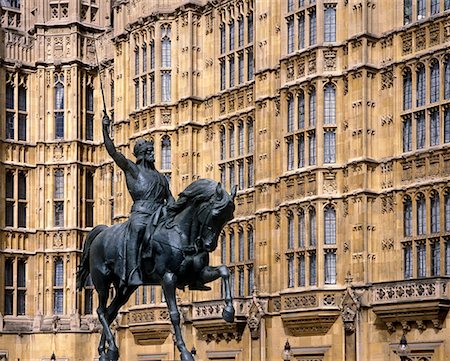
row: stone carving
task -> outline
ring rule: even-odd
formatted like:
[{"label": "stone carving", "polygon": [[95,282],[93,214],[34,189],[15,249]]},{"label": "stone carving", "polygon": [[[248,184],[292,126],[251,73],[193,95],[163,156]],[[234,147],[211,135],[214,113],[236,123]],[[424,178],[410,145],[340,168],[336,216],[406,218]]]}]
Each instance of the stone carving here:
[{"label": "stone carving", "polygon": [[293,62],[289,62],[287,63],[286,72],[286,76],[288,81],[290,81],[294,79],[294,64]]},{"label": "stone carving", "polygon": [[426,48],[426,29],[424,28],[420,28],[422,29],[418,29],[415,35],[416,51],[418,51],[422,50]]},{"label": "stone carving", "polygon": [[388,194],[381,197],[382,203],[382,212],[383,214],[393,212],[394,210],[394,199],[392,194]]},{"label": "stone carving", "polygon": [[324,51],[324,71],[332,71],[336,70],[336,53],[338,53],[334,50],[326,50],[328,51]]},{"label": "stone carving", "polygon": [[410,54],[412,51],[412,33],[406,33],[401,35],[402,41],[402,53],[403,55]]},{"label": "stone carving", "polygon": [[305,74],[305,59],[306,58],[302,57],[301,58],[297,60],[297,76],[300,77],[304,76]]},{"label": "stone carving", "polygon": [[261,301],[257,297],[256,291],[254,291],[252,297],[252,302],[249,310],[249,314],[247,320],[247,324],[250,330],[251,337],[255,340],[259,339],[260,335],[260,328],[261,320],[265,313]]},{"label": "stone carving", "polygon": [[440,42],[440,25],[437,23],[433,23],[435,24],[431,24],[429,28],[429,45],[432,46],[438,45]]},{"label": "stone carving", "polygon": [[351,287],[348,287],[344,294],[340,304],[341,316],[343,320],[345,330],[347,334],[352,334],[355,330],[355,320],[357,316],[358,312],[360,308],[360,304],[359,297],[355,293]]},{"label": "stone carving", "polygon": [[316,65],[316,55],[315,53],[311,53],[308,60],[308,74],[312,74],[316,73],[317,66]]},{"label": "stone carving", "polygon": [[284,309],[289,310],[301,308],[305,308],[318,307],[318,300],[316,296],[314,295],[307,295],[303,296],[289,296],[285,298],[284,299]]},{"label": "stone carving", "polygon": [[381,90],[390,88],[393,86],[394,78],[392,66],[382,72],[381,75]]}]

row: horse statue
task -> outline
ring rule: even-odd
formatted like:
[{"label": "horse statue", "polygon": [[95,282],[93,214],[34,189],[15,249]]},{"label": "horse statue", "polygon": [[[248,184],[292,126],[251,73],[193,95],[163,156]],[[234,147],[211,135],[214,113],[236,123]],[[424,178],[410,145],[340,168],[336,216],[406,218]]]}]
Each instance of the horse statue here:
[{"label": "horse statue", "polygon": [[[225,305],[222,315],[225,321],[234,322],[234,312],[231,293],[228,268],[224,265],[214,267],[209,265],[209,253],[216,249],[219,235],[226,222],[232,219],[235,207],[234,202],[237,188],[234,188],[231,195],[226,192],[221,184],[209,179],[200,179],[189,185],[180,195],[177,201],[169,206],[155,228],[149,242],[143,244],[140,254],[143,285],[161,285],[165,296],[175,334],[176,344],[180,352],[182,361],[194,361],[194,358],[185,345],[180,328],[180,316],[176,301],[176,288],[183,289],[187,286],[191,289],[204,290],[210,289],[205,284],[222,277],[225,293]],[[101,361],[118,361],[119,351],[110,327],[117,315],[120,308],[126,303],[138,286],[130,286],[120,278],[121,271],[118,259],[125,242],[124,232],[127,222],[111,226],[99,225],[90,232],[85,241],[81,260],[77,275],[77,288],[81,291],[90,273],[97,293],[99,302],[97,313],[103,328],[98,348]],[[111,285],[115,286],[115,294],[111,302],[107,305]]]}]

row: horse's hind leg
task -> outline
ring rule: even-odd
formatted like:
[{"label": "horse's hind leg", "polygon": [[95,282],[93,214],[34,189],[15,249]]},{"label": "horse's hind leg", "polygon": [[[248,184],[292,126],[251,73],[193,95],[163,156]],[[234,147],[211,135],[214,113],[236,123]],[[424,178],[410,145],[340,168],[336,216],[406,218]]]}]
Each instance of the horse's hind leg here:
[{"label": "horse's hind leg", "polygon": [[182,337],[180,325],[180,315],[177,307],[176,300],[176,283],[177,279],[174,274],[169,272],[164,274],[162,282],[163,289],[165,294],[167,304],[169,311],[172,324],[174,328],[175,333],[176,343],[181,355],[181,361],[195,361],[192,355],[188,350],[186,346]]},{"label": "horse's hind leg", "polygon": [[[109,288],[102,285],[102,287],[97,289],[99,302],[99,306],[97,310],[98,317],[103,327],[103,331],[99,345],[99,351],[100,357],[99,361],[117,361],[119,356],[118,349],[115,343],[114,337],[109,326],[110,323],[107,316],[107,308],[106,306],[108,298]],[[105,353],[105,338],[108,343],[108,351],[109,352]],[[107,282],[103,283],[106,284]]]}]

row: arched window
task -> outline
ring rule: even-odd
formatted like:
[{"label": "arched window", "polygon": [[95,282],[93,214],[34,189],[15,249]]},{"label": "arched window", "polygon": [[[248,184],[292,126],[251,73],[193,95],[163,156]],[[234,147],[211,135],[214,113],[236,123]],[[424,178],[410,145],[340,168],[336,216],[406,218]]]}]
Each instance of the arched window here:
[{"label": "arched window", "polygon": [[328,84],[325,86],[324,95],[324,124],[336,124],[336,94],[334,86],[332,84]]},{"label": "arched window", "polygon": [[243,155],[244,151],[244,127],[242,122],[239,122],[238,127],[238,155]]},{"label": "arched window", "polygon": [[64,299],[63,298],[64,276],[64,266],[63,259],[58,257],[54,259],[53,282],[53,314],[62,314],[63,312]]},{"label": "arched window", "polygon": [[287,101],[287,130],[288,132],[292,132],[294,127],[294,99],[292,95],[293,94],[288,94]]},{"label": "arched window", "polygon": [[292,213],[293,212],[289,212],[287,216],[287,227],[288,245],[288,249],[293,249],[294,247],[294,217]]},{"label": "arched window", "polygon": [[447,190],[445,194],[444,203],[444,210],[445,226],[445,230],[446,232],[450,231],[450,191]]},{"label": "arched window", "polygon": [[450,97],[450,57],[448,57],[445,59],[444,68],[444,97],[445,99],[449,99]]},{"label": "arched window", "polygon": [[245,261],[244,260],[244,252],[245,247],[244,242],[244,233],[242,229],[239,229],[238,234],[238,256],[239,262]]},{"label": "arched window", "polygon": [[165,170],[170,170],[171,168],[171,141],[169,136],[165,136],[162,138],[161,147],[161,152],[162,156],[161,163],[161,168]]},{"label": "arched window", "polygon": [[301,247],[305,247],[306,232],[305,221],[305,214],[303,209],[301,209],[298,214],[298,246]]},{"label": "arched window", "polygon": [[287,170],[293,170],[294,166],[294,141],[292,137],[293,136],[291,136],[286,139],[287,145]]},{"label": "arched window", "polygon": [[170,40],[171,34],[171,27],[169,26],[170,27],[163,28],[163,36],[161,40],[161,66],[166,68],[171,66],[171,38]]},{"label": "arched window", "polygon": [[230,124],[229,133],[229,155],[232,159],[234,157],[235,153],[235,128],[234,123],[232,123]]},{"label": "arched window", "polygon": [[94,94],[93,87],[89,85],[86,89],[86,117],[85,132],[86,140],[93,140],[94,115]]},{"label": "arched window", "polygon": [[412,105],[412,74],[410,68],[406,69],[403,75],[403,110],[411,109]]},{"label": "arched window", "polygon": [[253,260],[255,258],[254,247],[254,234],[253,227],[249,226],[247,229],[247,248],[248,258],[249,260]]},{"label": "arched window", "polygon": [[426,0],[417,0],[417,9],[416,7],[417,15],[417,20],[420,20],[425,18],[426,16]]},{"label": "arched window", "polygon": [[247,144],[248,150],[247,148],[248,153],[253,153],[254,143],[254,132],[253,121],[250,117],[247,123]]},{"label": "arched window", "polygon": [[424,196],[421,192],[416,199],[417,223],[417,235],[425,235],[426,231],[426,207],[425,198]]},{"label": "arched window", "polygon": [[301,90],[298,94],[297,98],[298,98],[297,110],[298,114],[298,127],[299,129],[303,129],[305,126],[305,101],[304,92],[302,91]]},{"label": "arched window", "polygon": [[230,231],[230,244],[229,255],[229,259],[230,263],[234,263],[235,261],[235,240],[234,231],[232,228]]},{"label": "arched window", "polygon": [[425,72],[425,68],[422,63],[417,67],[416,74],[416,105],[419,107],[425,105],[426,84],[425,79],[426,75]]},{"label": "arched window", "polygon": [[403,221],[404,237],[408,237],[412,236],[412,203],[411,198],[407,196],[404,200],[403,205]]},{"label": "arched window", "polygon": [[327,205],[325,208],[324,215],[324,243],[327,244],[336,244],[336,214],[335,210],[331,205]]},{"label": "arched window", "polygon": [[244,20],[242,16],[241,15],[238,19],[238,47],[242,47],[244,44]]},{"label": "arched window", "polygon": [[430,69],[430,102],[435,102],[439,101],[440,85],[440,74],[439,65],[438,61],[434,60],[433,59]]},{"label": "arched window", "polygon": [[431,231],[432,233],[436,233],[440,232],[440,205],[439,194],[436,192],[434,192],[431,197],[430,202],[431,207],[430,211],[431,215],[431,225],[430,223]]},{"label": "arched window", "polygon": [[412,0],[404,0],[403,11],[404,15],[403,16],[403,24],[406,25],[411,23],[412,21],[412,12],[413,14],[412,5]]},{"label": "arched window", "polygon": [[226,128],[222,127],[220,129],[220,159],[223,160],[225,159],[226,153],[226,138],[225,129]]},{"label": "arched window", "polygon": [[310,90],[309,97],[309,126],[315,126],[316,124],[316,91],[314,87],[313,86]]},{"label": "arched window", "polygon": [[230,21],[229,26],[229,49],[230,51],[234,50],[235,38],[235,23],[234,19]]},{"label": "arched window", "polygon": [[225,25],[223,22],[220,26],[220,48],[221,54],[225,53],[226,49],[226,34]]},{"label": "arched window", "polygon": [[317,244],[317,239],[316,220],[316,211],[314,207],[310,207],[309,212],[309,245],[312,246],[316,246]]},{"label": "arched window", "polygon": [[64,74],[55,74],[54,95],[54,115],[55,139],[64,139]]}]

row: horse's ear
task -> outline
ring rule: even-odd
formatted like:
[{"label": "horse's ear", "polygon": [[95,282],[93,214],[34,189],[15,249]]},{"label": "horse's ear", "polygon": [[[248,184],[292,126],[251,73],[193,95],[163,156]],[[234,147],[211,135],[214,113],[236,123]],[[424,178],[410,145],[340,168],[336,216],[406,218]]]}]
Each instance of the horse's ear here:
[{"label": "horse's ear", "polygon": [[238,187],[239,186],[235,185],[232,190],[231,195],[231,196],[233,203],[236,196]]},{"label": "horse's ear", "polygon": [[216,187],[216,194],[218,199],[222,199],[223,195],[223,191],[222,187],[220,183],[218,183]]}]

